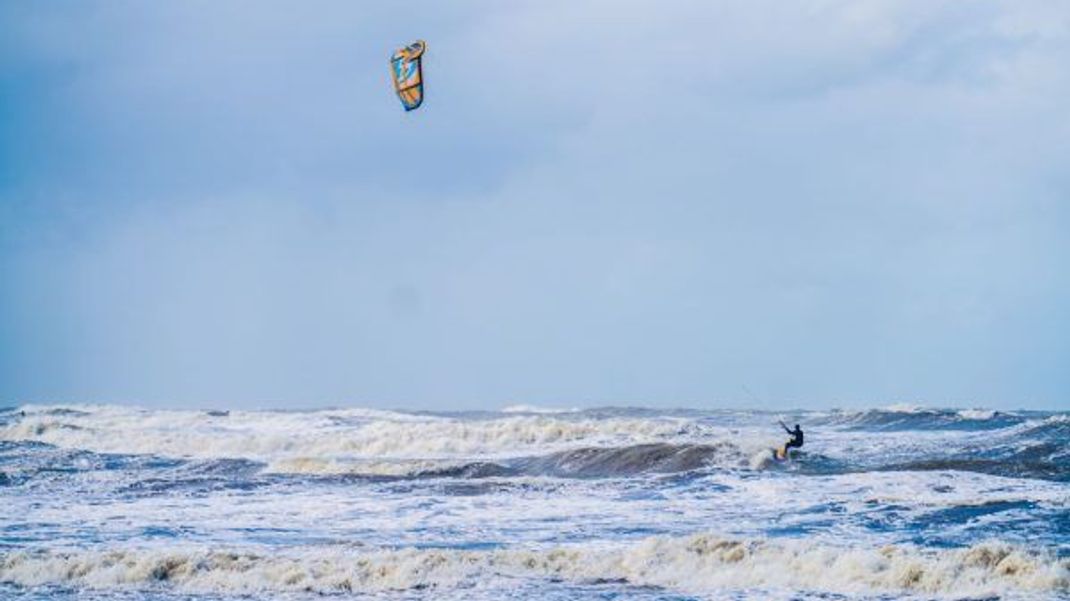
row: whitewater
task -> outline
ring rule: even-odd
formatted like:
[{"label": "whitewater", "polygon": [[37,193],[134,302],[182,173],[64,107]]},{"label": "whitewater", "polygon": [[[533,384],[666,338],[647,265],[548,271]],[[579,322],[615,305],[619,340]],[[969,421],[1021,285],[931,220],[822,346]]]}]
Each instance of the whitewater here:
[{"label": "whitewater", "polygon": [[[156,410],[106,405],[26,406],[0,410],[0,598],[25,600],[178,599],[202,600],[359,598],[392,599],[907,599],[1070,600],[1070,412],[967,410],[898,406],[883,409],[773,412],[747,410],[551,409],[529,406],[474,412],[421,412],[344,408],[309,411]],[[806,430],[806,445],[792,462],[774,462],[771,449],[786,440],[778,419]]]}]

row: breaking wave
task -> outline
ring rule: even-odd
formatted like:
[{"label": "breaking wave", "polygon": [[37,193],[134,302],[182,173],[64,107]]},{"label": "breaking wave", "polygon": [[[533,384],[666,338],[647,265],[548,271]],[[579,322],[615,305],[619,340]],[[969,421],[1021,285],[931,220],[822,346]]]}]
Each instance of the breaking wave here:
[{"label": "breaking wave", "polygon": [[1020,414],[980,409],[955,410],[951,409],[939,409],[903,405],[884,408],[859,411],[837,411],[814,420],[823,425],[832,425],[848,429],[886,431],[923,430],[982,430],[999,429],[1023,423],[1028,419]]},{"label": "breaking wave", "polygon": [[297,461],[312,457],[423,458],[524,453],[525,449],[639,443],[703,436],[700,425],[678,419],[569,419],[540,415],[520,415],[481,420],[469,420],[379,412],[371,416],[339,411],[299,413],[260,412],[212,414],[198,412],[142,411],[119,408],[104,408],[89,414],[57,414],[53,411],[26,413],[21,419],[0,428],[0,441],[37,441],[64,447],[111,453],[154,454],[178,457],[235,457],[269,461]]},{"label": "breaking wave", "polygon": [[966,548],[936,550],[905,546],[886,546],[877,549],[833,546],[796,541],[734,540],[708,535],[680,537],[654,537],[628,547],[583,545],[536,549],[465,550],[442,548],[429,549],[371,550],[359,547],[307,548],[296,554],[229,552],[198,548],[165,551],[156,549],[129,549],[94,551],[17,551],[0,555],[0,582],[26,587],[57,585],[99,590],[165,588],[190,593],[254,594],[295,592],[334,593],[370,593],[401,590],[451,589],[518,579],[564,580],[581,584],[612,581],[692,593],[759,588],[830,592],[834,594],[907,592],[937,595],[987,595],[1018,592],[1065,593],[1070,587],[1070,561],[1045,553],[997,543],[981,543]]},{"label": "breaking wave", "polygon": [[1024,424],[1025,428],[1016,434],[1028,438],[1035,438],[1058,441],[1065,441],[1070,439],[1070,415],[1064,414],[1060,414],[1051,416],[1039,421],[1032,421]]},{"label": "breaking wave", "polygon": [[[131,463],[133,456],[205,462],[224,459],[243,460],[265,474],[407,478],[477,478],[520,475],[575,477],[625,477],[638,474],[684,472],[709,468],[740,469],[788,469],[801,474],[837,474],[858,471],[970,471],[993,475],[1070,481],[1070,415],[1035,415],[976,410],[960,411],[906,407],[853,412],[814,413],[801,420],[815,431],[800,461],[784,467],[772,463],[769,449],[781,440],[766,427],[747,429],[713,425],[721,418],[690,414],[659,415],[648,410],[603,409],[562,414],[518,412],[458,417],[357,409],[292,412],[155,411],[104,406],[79,408],[37,407],[8,410],[0,427],[0,464],[13,445],[45,444],[67,452],[36,450],[22,457],[18,473],[5,471],[0,485],[18,484],[29,471],[99,469]],[[913,454],[880,454],[863,446],[837,448],[820,438],[822,431],[842,433],[849,446],[856,431],[893,431],[915,429],[937,435],[944,431],[952,445],[931,446]]]},{"label": "breaking wave", "polygon": [[690,471],[710,467],[747,467],[749,459],[737,445],[729,442],[721,442],[710,444],[693,444],[683,445],[656,443],[610,448],[581,448],[523,460],[517,463],[524,473],[579,477],[607,477],[626,476],[647,473],[670,473]]},{"label": "breaking wave", "polygon": [[580,411],[578,408],[559,408],[543,407],[527,404],[518,404],[507,406],[500,411],[505,414],[553,414],[576,413]]}]

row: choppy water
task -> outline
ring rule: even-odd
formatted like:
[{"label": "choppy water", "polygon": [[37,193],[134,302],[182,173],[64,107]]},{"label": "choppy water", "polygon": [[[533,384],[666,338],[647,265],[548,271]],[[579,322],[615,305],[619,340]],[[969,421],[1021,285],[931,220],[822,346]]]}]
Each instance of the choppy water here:
[{"label": "choppy water", "polygon": [[489,599],[518,598],[563,599],[1070,599],[1070,413],[924,410],[908,408],[862,411],[803,411],[783,416],[806,429],[807,445],[793,463],[772,462],[769,449],[784,440],[774,414],[749,411],[673,411],[610,409],[551,413],[529,410],[452,414],[407,413],[354,409],[295,412],[151,411],[109,406],[27,407],[0,409],[0,597],[20,599],[195,599],[360,597]]}]

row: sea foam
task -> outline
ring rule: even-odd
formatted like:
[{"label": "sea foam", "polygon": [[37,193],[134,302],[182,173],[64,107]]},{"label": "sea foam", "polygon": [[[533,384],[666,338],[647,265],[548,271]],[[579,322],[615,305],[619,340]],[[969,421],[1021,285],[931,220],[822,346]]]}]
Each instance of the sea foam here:
[{"label": "sea foam", "polygon": [[229,552],[195,548],[166,551],[155,549],[119,549],[96,551],[19,551],[0,555],[0,581],[25,586],[57,585],[93,589],[168,587],[184,592],[242,594],[297,592],[333,593],[423,589],[446,589],[478,583],[483,587],[515,578],[564,580],[579,583],[617,581],[696,594],[715,591],[755,589],[791,589],[839,594],[920,593],[935,595],[985,595],[1021,592],[1066,593],[1070,584],[1070,560],[997,543],[982,543],[961,549],[934,550],[895,545],[869,549],[789,541],[732,540],[708,534],[681,537],[654,537],[629,546],[575,545],[536,549],[501,549],[482,551],[448,549],[420,549],[310,548],[299,552],[271,553]]}]

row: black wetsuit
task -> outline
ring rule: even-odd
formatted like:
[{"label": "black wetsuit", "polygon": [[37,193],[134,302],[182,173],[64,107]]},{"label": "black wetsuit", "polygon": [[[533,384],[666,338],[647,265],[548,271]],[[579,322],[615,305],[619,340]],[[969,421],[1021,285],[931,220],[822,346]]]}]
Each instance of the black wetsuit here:
[{"label": "black wetsuit", "polygon": [[802,448],[804,441],[804,434],[800,427],[796,426],[795,430],[791,430],[784,426],[784,428],[788,434],[792,436],[792,439],[785,443],[784,448],[785,455],[788,449],[793,448]]}]

